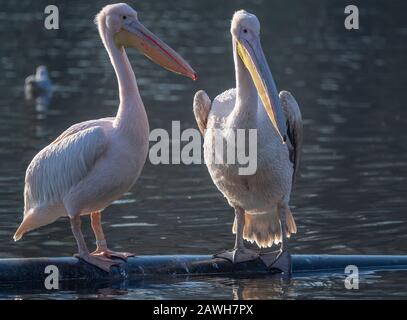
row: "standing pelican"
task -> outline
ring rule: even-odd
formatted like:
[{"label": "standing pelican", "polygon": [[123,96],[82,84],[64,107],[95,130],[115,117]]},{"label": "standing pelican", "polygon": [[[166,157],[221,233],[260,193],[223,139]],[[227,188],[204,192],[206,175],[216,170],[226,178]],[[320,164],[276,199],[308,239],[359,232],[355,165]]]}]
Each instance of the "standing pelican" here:
[{"label": "standing pelican", "polygon": [[[302,125],[301,114],[297,103],[291,94],[286,91],[278,93],[260,43],[260,24],[256,16],[242,10],[235,13],[231,25],[236,78],[236,89],[229,90],[216,97],[212,104],[204,90],[197,92],[194,99],[194,113],[199,127],[204,137],[204,157],[210,174],[215,184],[235,210],[235,219],[233,228],[236,238],[234,249],[217,255],[236,263],[261,258],[267,266],[279,269],[284,272],[289,273],[291,269],[291,261],[288,249],[287,239],[292,233],[296,233],[296,225],[289,207],[290,195],[295,176],[298,171],[302,141]],[[212,162],[215,147],[215,134],[220,134],[226,143],[234,143],[234,135],[230,135],[230,129],[257,129],[257,171],[252,175],[239,175],[238,165],[218,164]],[[245,247],[243,239],[254,242],[260,247],[270,247],[281,242],[280,251],[261,255]]]},{"label": "standing pelican", "polygon": [[[126,4],[114,4],[104,7],[95,20],[103,43],[108,53],[117,77],[120,97],[120,103],[116,117],[88,121],[73,125],[34,157],[26,172],[24,196],[25,200],[24,219],[14,236],[16,242],[27,232],[53,222],[61,216],[69,216],[73,234],[76,240],[79,252],[78,256],[87,262],[107,271],[115,264],[111,257],[125,258],[132,254],[112,252],[108,249],[101,225],[101,211],[131,188],[139,176],[146,160],[149,142],[149,126],[146,112],[138,88],[135,76],[125,51],[124,47],[135,47],[156,63],[169,70],[196,79],[196,74],[185,60],[148,30],[139,22],[136,11]],[[91,215],[91,224],[96,237],[96,252],[89,253],[81,231],[81,215]]]}]

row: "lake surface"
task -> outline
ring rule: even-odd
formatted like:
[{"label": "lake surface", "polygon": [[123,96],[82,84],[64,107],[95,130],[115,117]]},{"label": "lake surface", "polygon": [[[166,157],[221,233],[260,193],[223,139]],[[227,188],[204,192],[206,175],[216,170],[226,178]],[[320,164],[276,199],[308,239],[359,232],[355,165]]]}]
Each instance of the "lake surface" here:
[{"label": "lake surface", "polygon": [[[196,128],[192,107],[193,94],[200,89],[205,89],[211,97],[235,85],[230,32],[230,20],[234,11],[243,8],[256,14],[262,25],[262,44],[278,88],[291,91],[299,102],[304,120],[304,145],[300,177],[291,198],[291,204],[299,231],[290,241],[292,253],[371,254],[407,254],[407,113],[405,103],[407,96],[407,23],[405,18],[407,3],[402,1],[365,1],[360,3],[360,30],[347,31],[344,27],[344,1],[229,1],[220,5],[218,1],[136,1],[140,21],[185,57],[200,75],[196,83],[163,70],[133,50],[128,50],[152,129],[159,128],[170,130],[172,121],[180,121],[182,129]],[[14,244],[12,237],[22,218],[25,169],[35,154],[69,126],[77,122],[115,115],[118,104],[117,84],[113,71],[92,19],[106,1],[79,2],[56,1],[60,11],[60,30],[45,30],[43,24],[45,1],[5,1],[0,6],[0,207],[0,258],[13,257],[70,256],[77,251],[68,221],[64,219],[26,235],[22,241]],[[139,180],[132,190],[105,210],[103,217],[105,233],[112,249],[132,251],[139,255],[160,254],[208,254],[232,247],[235,239],[231,233],[233,211],[213,184],[205,165],[153,165],[147,161]],[[131,283],[124,286],[77,290],[41,295],[32,292],[0,294],[0,298],[104,298],[137,299],[164,298],[406,298],[407,272],[382,272],[362,276],[359,290],[349,291],[344,288],[343,275],[295,278],[287,282],[273,278],[190,278],[174,280],[167,283],[146,281]],[[47,65],[53,81],[59,86],[45,118],[24,101],[23,80],[41,64]],[[83,221],[83,230],[90,249],[95,241],[87,217]]]}]

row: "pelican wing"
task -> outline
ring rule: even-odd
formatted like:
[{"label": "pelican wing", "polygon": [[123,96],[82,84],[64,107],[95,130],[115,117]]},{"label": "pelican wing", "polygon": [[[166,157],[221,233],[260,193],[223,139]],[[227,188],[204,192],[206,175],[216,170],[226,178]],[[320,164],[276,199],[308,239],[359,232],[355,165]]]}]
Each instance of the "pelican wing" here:
[{"label": "pelican wing", "polygon": [[115,119],[112,117],[106,117],[108,118],[104,118],[96,120],[91,120],[75,124],[70,127],[57,137],[52,143],[56,143],[66,138],[71,135],[87,129],[92,128],[98,126],[102,126],[106,124],[112,123]]},{"label": "pelican wing", "polygon": [[207,122],[210,110],[211,110],[211,101],[205,91],[200,90],[195,94],[194,98],[193,109],[197,124],[202,134],[203,136],[207,127]]},{"label": "pelican wing", "polygon": [[289,140],[287,144],[289,148],[290,154],[290,159],[294,166],[293,183],[294,184],[299,168],[302,145],[303,137],[303,133],[302,118],[299,106],[297,102],[291,93],[287,91],[281,91],[279,95],[287,125],[287,132]]},{"label": "pelican wing", "polygon": [[225,91],[217,96],[214,100],[209,114],[208,116],[207,125],[208,128],[221,128],[219,129],[225,128],[227,120],[234,108],[236,100],[236,89],[234,88]]},{"label": "pelican wing", "polygon": [[39,205],[57,203],[63,200],[64,195],[68,193],[70,189],[82,180],[92,169],[97,160],[101,157],[107,148],[108,144],[108,140],[101,126],[96,126],[79,130],[70,134],[64,133],[57,139],[38,153],[34,158],[27,169],[25,183],[25,212],[34,207]]}]

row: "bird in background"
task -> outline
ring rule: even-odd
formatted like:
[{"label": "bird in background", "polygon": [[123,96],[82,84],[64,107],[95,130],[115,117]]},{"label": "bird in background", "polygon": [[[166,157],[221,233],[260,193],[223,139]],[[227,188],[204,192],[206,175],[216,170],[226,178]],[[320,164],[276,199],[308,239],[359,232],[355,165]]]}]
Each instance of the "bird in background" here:
[{"label": "bird in background", "polygon": [[36,68],[35,74],[29,76],[25,79],[25,83],[24,90],[26,100],[31,102],[35,102],[36,111],[41,112],[46,112],[50,103],[54,90],[54,86],[49,76],[48,70],[46,66],[41,65]]},{"label": "bird in background", "polygon": [[[198,126],[204,137],[204,157],[212,180],[226,198],[230,206],[234,208],[235,216],[233,231],[236,235],[234,249],[214,255],[236,263],[254,260],[260,258],[270,268],[278,269],[286,273],[291,273],[291,258],[289,252],[287,239],[298,230],[289,206],[290,196],[299,167],[302,144],[302,120],[299,107],[292,94],[287,91],[278,92],[261,46],[260,37],[260,22],[256,16],[241,9],[233,15],[231,30],[235,69],[236,87],[220,94],[212,102],[204,91],[198,91],[194,98],[193,109]],[[224,145],[235,144],[235,135],[230,133],[240,129],[257,129],[257,171],[251,175],[240,175],[238,164],[227,164],[214,162],[217,139],[221,139]],[[246,248],[244,240],[257,244],[261,249],[271,247],[275,244],[281,244],[279,251],[262,253]]]},{"label": "bird in background", "polygon": [[[95,21],[102,41],[107,51],[116,74],[118,82],[120,103],[115,117],[87,121],[73,125],[37,154],[29,165],[26,172],[24,194],[24,219],[14,235],[14,241],[20,240],[25,233],[51,223],[61,217],[68,217],[78,248],[78,257],[91,264],[108,272],[111,266],[117,264],[112,258],[117,257],[125,260],[131,253],[113,251],[109,249],[102,229],[101,214],[104,209],[130,189],[139,177],[147,157],[149,142],[149,125],[147,115],[138,88],[136,78],[124,48],[131,47],[136,48],[157,64],[173,72],[195,79],[196,73],[184,59],[139,22],[137,12],[125,3],[106,5],[96,17]],[[96,250],[90,254],[81,231],[81,217],[85,215],[90,215],[92,228],[96,238]]]}]

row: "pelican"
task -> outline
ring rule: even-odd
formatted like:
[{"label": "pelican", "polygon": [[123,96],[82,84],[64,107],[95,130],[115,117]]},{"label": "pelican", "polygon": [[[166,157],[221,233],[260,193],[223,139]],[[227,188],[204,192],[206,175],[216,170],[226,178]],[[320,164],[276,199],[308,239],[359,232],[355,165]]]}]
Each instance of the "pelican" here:
[{"label": "pelican", "polygon": [[[198,126],[204,137],[204,157],[211,177],[217,187],[227,199],[230,206],[234,208],[235,218],[232,231],[236,234],[234,249],[215,255],[236,263],[253,260],[259,258],[269,267],[279,269],[286,273],[290,273],[291,263],[287,240],[290,235],[297,232],[296,225],[289,206],[290,193],[298,170],[302,143],[302,120],[300,110],[294,97],[287,91],[278,93],[260,43],[260,23],[256,16],[242,10],[234,14],[231,25],[236,82],[236,88],[226,91],[215,98],[213,104],[205,91],[198,91],[195,96],[193,108]],[[252,175],[239,175],[238,165],[217,164],[212,161],[215,148],[215,134],[221,135],[225,143],[234,143],[230,130],[237,129],[257,129],[257,171]],[[279,251],[260,254],[245,247],[244,239],[256,244],[261,248],[267,248],[281,243]]]},{"label": "pelican", "polygon": [[[23,221],[14,235],[14,241],[19,240],[27,232],[51,223],[63,216],[69,217],[72,231],[78,246],[78,257],[99,268],[108,271],[115,263],[111,257],[125,258],[133,254],[116,252],[109,250],[101,225],[101,211],[133,186],[140,174],[147,156],[149,141],[149,127],[147,115],[140,95],[135,76],[124,47],[133,47],[164,68],[196,80],[196,73],[184,59],[141,24],[136,11],[126,4],[106,5],[95,18],[102,41],[108,53],[118,80],[120,103],[115,117],[88,121],[76,124],[70,127],[34,157],[26,172],[24,195],[25,204]],[[92,228],[96,238],[96,251],[89,253],[81,229],[81,219],[82,215],[90,215]]]},{"label": "pelican", "polygon": [[28,76],[25,80],[25,84],[24,88],[25,98],[28,101],[35,101],[37,111],[42,112],[46,111],[48,107],[50,100],[52,97],[54,88],[52,83],[49,77],[48,70],[46,66],[41,65],[36,68],[35,74]]}]

